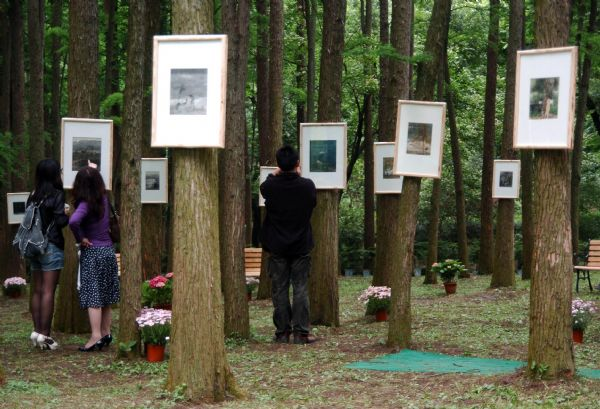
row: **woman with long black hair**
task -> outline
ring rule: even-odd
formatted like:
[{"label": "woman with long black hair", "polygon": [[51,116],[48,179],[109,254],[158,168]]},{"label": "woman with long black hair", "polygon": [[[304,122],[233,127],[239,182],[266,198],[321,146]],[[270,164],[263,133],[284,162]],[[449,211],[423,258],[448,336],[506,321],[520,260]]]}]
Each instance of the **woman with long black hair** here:
[{"label": "woman with long black hair", "polygon": [[64,266],[64,238],[61,230],[68,224],[68,217],[65,212],[65,197],[61,175],[61,169],[59,163],[53,159],[44,159],[37,164],[35,178],[35,189],[28,198],[27,205],[34,203],[39,205],[43,231],[47,233],[48,245],[45,253],[28,259],[31,269],[31,277],[33,285],[33,291],[31,305],[34,330],[30,336],[33,345],[45,349],[55,350],[59,345],[50,335],[52,321],[54,310],[55,291],[58,283],[60,272]]}]

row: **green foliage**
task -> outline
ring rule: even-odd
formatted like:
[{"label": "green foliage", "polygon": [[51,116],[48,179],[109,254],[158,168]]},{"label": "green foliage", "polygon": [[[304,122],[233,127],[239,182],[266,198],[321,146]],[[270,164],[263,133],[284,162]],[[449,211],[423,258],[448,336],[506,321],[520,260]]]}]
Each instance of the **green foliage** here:
[{"label": "green foliage", "polygon": [[101,115],[106,118],[112,119],[116,126],[120,126],[122,122],[121,116],[111,115],[111,111],[113,107],[117,107],[120,113],[122,111],[123,101],[123,92],[116,92],[109,95],[101,102],[100,107]]},{"label": "green foliage", "polygon": [[170,335],[171,326],[170,323],[147,325],[140,328],[140,332],[141,338],[145,344],[166,345],[168,336]]},{"label": "green foliage", "polygon": [[467,272],[466,267],[459,261],[451,259],[446,259],[445,261],[433,264],[431,269],[434,273],[439,274],[441,278],[444,283],[449,283],[454,281],[455,277],[461,273]]},{"label": "green foliage", "polygon": [[154,308],[167,305],[171,305],[172,301],[172,285],[173,287],[172,279],[168,279],[165,283],[164,287],[153,287],[152,280],[143,281],[141,290],[142,294],[142,306]]},{"label": "green foliage", "polygon": [[549,365],[542,363],[537,363],[536,361],[532,361],[530,368],[535,379],[543,379],[545,378],[547,374],[549,369]]}]

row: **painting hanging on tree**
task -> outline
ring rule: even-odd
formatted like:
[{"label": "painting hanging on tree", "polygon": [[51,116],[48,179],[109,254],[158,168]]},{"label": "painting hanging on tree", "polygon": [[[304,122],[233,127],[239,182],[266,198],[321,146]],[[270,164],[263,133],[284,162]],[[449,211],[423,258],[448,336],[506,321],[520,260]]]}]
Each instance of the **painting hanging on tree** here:
[{"label": "painting hanging on tree", "polygon": [[520,174],[520,160],[494,160],[493,179],[493,187],[492,198],[513,199],[517,199],[519,196]]},{"label": "painting hanging on tree", "polygon": [[525,149],[572,149],[572,141],[576,87],[577,55],[577,47],[561,47],[561,48],[527,50],[517,52],[513,146],[516,148]]},{"label": "painting hanging on tree", "polygon": [[188,148],[211,147],[223,148],[225,141],[225,116],[227,65],[227,35],[172,35],[172,36],[154,36],[152,131],[151,143],[152,147],[184,147]]},{"label": "painting hanging on tree", "polygon": [[[266,180],[269,174],[270,174],[277,169],[277,167],[271,166],[260,166],[259,179],[259,186]],[[259,204],[260,208],[265,206],[265,200],[261,193],[259,188]]]},{"label": "painting hanging on tree", "polygon": [[109,191],[112,185],[112,168],[113,120],[97,119],[69,118],[63,118],[61,129],[61,165],[63,169],[64,188],[72,188],[77,172],[85,166],[92,166],[98,168]]},{"label": "painting hanging on tree", "polygon": [[391,142],[378,142],[373,145],[374,153],[374,186],[375,194],[398,194],[402,192],[403,176],[393,174],[393,167],[395,143]]},{"label": "painting hanging on tree", "polygon": [[23,220],[26,208],[26,203],[28,198],[30,194],[29,192],[21,192],[17,193],[7,193],[7,202],[8,220],[8,224],[20,224]]},{"label": "painting hanging on tree", "polygon": [[446,104],[441,102],[427,102],[399,100],[398,105],[396,127],[396,140],[394,148],[393,174],[406,176],[440,178],[441,174],[442,155],[445,124]]},{"label": "painting hanging on tree", "polygon": [[345,189],[346,185],[346,164],[347,127],[346,123],[302,123],[300,126],[300,160],[302,176],[312,179],[317,189]]},{"label": "painting hanging on tree", "polygon": [[141,175],[140,179],[141,183],[141,203],[152,204],[168,203],[168,158],[142,158],[141,163]]}]

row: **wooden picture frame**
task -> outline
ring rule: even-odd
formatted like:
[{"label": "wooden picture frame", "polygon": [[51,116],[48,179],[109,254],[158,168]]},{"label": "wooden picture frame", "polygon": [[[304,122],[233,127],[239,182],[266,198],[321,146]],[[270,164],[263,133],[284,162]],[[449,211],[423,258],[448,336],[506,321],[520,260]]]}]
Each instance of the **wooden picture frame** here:
[{"label": "wooden picture frame", "polygon": [[300,160],[302,176],[313,180],[317,189],[346,189],[347,147],[347,123],[300,123]]},{"label": "wooden picture frame", "polygon": [[514,149],[562,149],[571,150],[573,146],[573,128],[574,124],[578,51],[577,47],[559,47],[559,48],[524,50],[517,52],[516,67],[513,142]]},{"label": "wooden picture frame", "polygon": [[494,160],[493,173],[493,186],[492,197],[499,199],[519,199],[520,173],[521,164],[520,160]]},{"label": "wooden picture frame", "polygon": [[168,203],[168,158],[141,158],[141,165],[140,179],[141,187],[141,203],[146,204],[161,204]]},{"label": "wooden picture frame", "polygon": [[265,200],[260,191],[260,186],[267,178],[269,174],[270,174],[278,168],[275,166],[260,166],[259,175],[259,204],[258,202],[259,207],[264,207],[265,205]]},{"label": "wooden picture frame", "polygon": [[107,189],[112,190],[113,128],[113,121],[104,119],[72,118],[62,118],[61,125],[61,165],[63,169],[63,180],[65,189],[72,188],[77,172],[89,163],[96,164],[104,180]]},{"label": "wooden picture frame", "polygon": [[445,102],[432,102],[399,100],[397,110],[394,164],[394,174],[415,177],[441,178],[443,143],[445,128],[446,106]]},{"label": "wooden picture frame", "polygon": [[212,148],[225,148],[225,117],[227,74],[227,54],[228,40],[226,35],[172,35],[154,37],[152,116],[151,147]]},{"label": "wooden picture frame", "polygon": [[395,142],[375,142],[373,146],[374,154],[374,194],[402,194],[403,176],[393,174],[393,164],[395,148]]},{"label": "wooden picture frame", "polygon": [[22,223],[27,205],[27,200],[30,194],[29,192],[19,192],[15,193],[7,193],[7,216],[8,224],[20,224]]}]

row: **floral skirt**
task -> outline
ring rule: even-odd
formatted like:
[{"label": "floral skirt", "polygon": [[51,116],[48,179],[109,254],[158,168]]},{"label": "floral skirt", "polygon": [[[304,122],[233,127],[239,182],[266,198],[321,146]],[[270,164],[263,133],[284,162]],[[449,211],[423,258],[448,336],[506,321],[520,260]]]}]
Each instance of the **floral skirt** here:
[{"label": "floral skirt", "polygon": [[81,308],[98,308],[105,307],[118,302],[120,298],[120,290],[118,272],[118,267],[113,247],[91,247],[87,248],[82,248],[80,258],[80,278],[79,299]]}]

